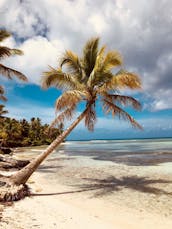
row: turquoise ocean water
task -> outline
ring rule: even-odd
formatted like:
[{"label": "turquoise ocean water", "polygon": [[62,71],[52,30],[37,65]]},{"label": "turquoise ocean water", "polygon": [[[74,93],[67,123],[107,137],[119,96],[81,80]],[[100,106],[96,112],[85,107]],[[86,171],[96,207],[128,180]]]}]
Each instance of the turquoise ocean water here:
[{"label": "turquoise ocean water", "polygon": [[118,163],[122,163],[130,165],[151,165],[166,162],[172,162],[172,138],[163,138],[161,139],[142,139],[120,140],[103,140],[81,141],[68,141],[61,146],[60,148],[65,154],[75,156],[89,156],[96,160],[101,160],[112,161]]}]

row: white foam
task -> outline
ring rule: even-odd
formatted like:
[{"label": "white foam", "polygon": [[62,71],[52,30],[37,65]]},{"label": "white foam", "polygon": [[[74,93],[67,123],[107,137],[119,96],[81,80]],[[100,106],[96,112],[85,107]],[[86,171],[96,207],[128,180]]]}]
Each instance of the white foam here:
[{"label": "white foam", "polygon": [[34,151],[41,152],[44,150],[42,149],[32,149],[29,151]]}]

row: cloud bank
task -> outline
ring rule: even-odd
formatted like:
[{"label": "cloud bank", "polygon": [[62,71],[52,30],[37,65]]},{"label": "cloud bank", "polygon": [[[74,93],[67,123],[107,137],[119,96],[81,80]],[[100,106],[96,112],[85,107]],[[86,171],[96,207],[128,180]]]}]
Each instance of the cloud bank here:
[{"label": "cloud bank", "polygon": [[42,72],[46,70],[48,65],[57,66],[58,58],[65,49],[70,49],[79,53],[86,40],[92,36],[101,36],[101,43],[106,43],[109,48],[118,50],[123,54],[126,68],[137,73],[141,76],[143,84],[143,97],[145,100],[145,107],[153,111],[172,108],[172,32],[172,2],[169,0],[160,1],[150,0],[149,2],[142,0],[111,0],[107,1],[97,0],[93,1],[89,0],[66,0],[62,1],[50,0],[39,0],[35,1],[31,0],[1,0],[0,5],[1,17],[0,26],[5,28],[13,33],[15,38],[5,41],[13,47],[21,48],[25,54],[24,56],[10,59],[7,63],[26,74],[32,83],[39,84]]}]

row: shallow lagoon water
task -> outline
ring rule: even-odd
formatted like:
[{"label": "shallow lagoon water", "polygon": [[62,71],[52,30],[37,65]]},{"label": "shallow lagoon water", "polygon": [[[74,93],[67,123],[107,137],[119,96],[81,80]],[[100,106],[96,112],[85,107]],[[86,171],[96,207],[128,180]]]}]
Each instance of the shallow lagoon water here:
[{"label": "shallow lagoon water", "polygon": [[[120,140],[102,140],[80,141],[67,141],[61,144],[50,157],[55,159],[59,154],[69,156],[76,157],[80,156],[89,157],[95,160],[103,161],[108,161],[123,164],[134,166],[146,165],[157,165],[161,163],[172,162],[172,138],[154,139]],[[36,147],[32,147],[20,148],[20,151],[27,152],[28,157],[27,159],[34,157],[42,152],[47,146],[40,146]]]},{"label": "shallow lagoon water", "polygon": [[55,152],[63,152],[68,155],[75,156],[89,156],[96,160],[101,160],[112,161],[118,163],[122,163],[130,165],[150,165],[162,163],[167,162],[172,162],[172,138],[167,138],[165,139],[154,139],[120,140],[102,140],[80,141],[68,141],[62,144]]}]

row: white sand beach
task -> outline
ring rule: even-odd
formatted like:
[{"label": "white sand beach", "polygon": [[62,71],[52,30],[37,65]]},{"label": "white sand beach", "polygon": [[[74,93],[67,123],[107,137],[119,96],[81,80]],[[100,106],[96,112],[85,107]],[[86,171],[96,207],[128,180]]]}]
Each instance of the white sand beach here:
[{"label": "white sand beach", "polygon": [[171,196],[172,184],[172,163],[166,163],[156,166],[128,166],[111,162],[94,160],[90,158],[81,156],[75,157],[69,157],[62,154],[57,157],[50,157],[31,178],[28,183],[33,195],[15,203],[10,207],[5,207],[1,217],[0,228],[12,229],[10,228],[21,229],[39,228],[44,229],[50,228],[67,229],[84,229],[88,228],[107,229],[155,229],[170,229],[172,226],[172,200]]}]

